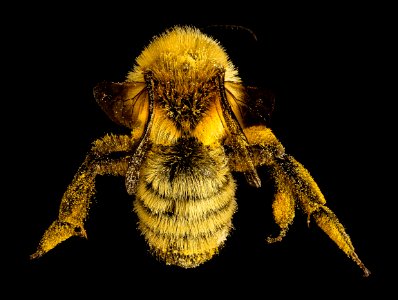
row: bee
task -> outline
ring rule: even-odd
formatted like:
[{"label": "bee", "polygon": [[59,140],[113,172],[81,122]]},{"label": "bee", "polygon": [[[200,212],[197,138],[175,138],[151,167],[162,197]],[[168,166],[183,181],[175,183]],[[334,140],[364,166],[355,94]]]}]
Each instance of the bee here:
[{"label": "bee", "polygon": [[106,175],[123,176],[127,193],[133,197],[133,210],[137,216],[137,228],[144,237],[151,255],[168,265],[173,265],[185,268],[195,268],[220,253],[233,229],[233,217],[237,210],[236,188],[238,183],[232,174],[242,172],[248,183],[255,188],[261,188],[261,180],[256,168],[264,166],[273,182],[274,192],[272,207],[274,221],[280,229],[278,233],[267,238],[268,243],[282,241],[294,219],[296,207],[306,215],[308,223],[312,219],[337,245],[350,258],[362,269],[364,276],[368,276],[370,272],[358,257],[349,236],[336,216],[326,205],[326,201],[316,182],[305,167],[288,153],[268,125],[267,120],[273,108],[274,97],[264,89],[245,85],[220,42],[195,27],[178,25],[170,28],[153,38],[136,59],[134,65],[123,82],[104,81],[97,84],[93,90],[95,100],[108,117],[116,123],[128,129],[130,134],[124,135],[108,134],[94,141],[89,151],[63,196],[60,205],[58,217],[43,234],[35,253],[31,255],[31,259],[37,259],[72,236],[87,237],[84,226],[95,191],[96,176]]}]

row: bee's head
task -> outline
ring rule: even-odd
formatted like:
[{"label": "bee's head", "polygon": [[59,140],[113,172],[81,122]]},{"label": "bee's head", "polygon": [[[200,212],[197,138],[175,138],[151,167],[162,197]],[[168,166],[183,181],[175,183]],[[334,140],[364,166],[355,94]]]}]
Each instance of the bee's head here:
[{"label": "bee's head", "polygon": [[217,77],[221,76],[226,80],[240,82],[237,72],[221,45],[214,39],[204,34],[196,28],[176,26],[153,39],[136,60],[136,64],[132,72],[128,73],[128,81],[142,82],[149,72],[153,81],[155,103],[165,110],[166,115],[175,123],[176,127],[184,131],[193,129],[203,116],[217,97]]},{"label": "bee's head", "polygon": [[154,38],[151,43],[147,46],[137,58],[135,66],[132,71],[128,74],[127,79],[131,81],[142,81],[146,71],[151,70],[156,78],[161,81],[166,81],[172,79],[183,82],[190,80],[204,81],[215,74],[219,68],[225,69],[225,79],[228,81],[240,81],[237,71],[230,60],[227,54],[219,42],[211,37],[206,35],[196,28],[188,26],[175,26]]}]

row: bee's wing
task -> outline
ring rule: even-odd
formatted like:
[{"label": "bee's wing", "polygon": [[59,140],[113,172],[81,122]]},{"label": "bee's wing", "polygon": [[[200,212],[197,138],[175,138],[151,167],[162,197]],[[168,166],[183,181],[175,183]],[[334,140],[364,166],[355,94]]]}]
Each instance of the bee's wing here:
[{"label": "bee's wing", "polygon": [[[263,119],[267,114],[259,114],[253,105],[257,105],[257,109],[262,109],[271,113],[272,109],[267,108],[267,100],[271,105],[273,102],[272,98],[264,98],[268,93],[263,93],[260,89],[252,88],[247,88],[238,83],[225,82],[225,97],[221,92],[221,103],[226,129],[229,133],[229,137],[225,144],[231,152],[231,157],[234,162],[235,169],[244,173],[249,184],[256,187],[261,187],[261,181],[258,175],[252,159],[252,155],[249,142],[242,128],[259,123],[263,124],[267,121]],[[251,118],[250,114],[254,115]]]},{"label": "bee's wing", "polygon": [[97,84],[93,89],[94,97],[98,104],[111,120],[118,124],[131,129],[138,126],[145,124],[148,117],[148,96],[145,83],[135,82],[110,82],[104,81]]},{"label": "bee's wing", "polygon": [[248,86],[244,89],[246,89],[247,96],[246,101],[247,105],[247,109],[245,112],[244,118],[249,125],[255,125],[260,124],[269,125],[270,119],[274,109],[275,103],[275,95],[271,90],[264,88]]},{"label": "bee's wing", "polygon": [[249,86],[244,86],[239,83],[228,82],[226,85],[226,92],[228,101],[231,106],[233,111],[242,127],[245,127],[255,125],[269,125],[271,115],[274,109],[275,101],[275,94],[270,90],[265,88]]}]

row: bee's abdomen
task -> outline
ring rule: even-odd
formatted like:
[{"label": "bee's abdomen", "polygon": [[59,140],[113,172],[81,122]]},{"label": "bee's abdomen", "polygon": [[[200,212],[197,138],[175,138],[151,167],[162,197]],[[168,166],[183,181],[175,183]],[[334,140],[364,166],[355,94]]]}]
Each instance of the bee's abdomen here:
[{"label": "bee's abdomen", "polygon": [[[139,220],[139,227],[155,256],[163,260],[168,264],[176,265],[187,268],[195,267],[211,258],[224,243],[232,227],[232,217],[237,208],[235,197],[235,183],[229,170],[222,152],[218,151],[210,151],[184,162],[184,169],[175,157],[157,153],[149,156],[147,163],[147,167],[143,169],[142,176],[137,190],[134,208]],[[207,159],[210,164],[197,164],[200,162],[204,163],[203,158]],[[169,162],[174,159],[174,164]]]}]

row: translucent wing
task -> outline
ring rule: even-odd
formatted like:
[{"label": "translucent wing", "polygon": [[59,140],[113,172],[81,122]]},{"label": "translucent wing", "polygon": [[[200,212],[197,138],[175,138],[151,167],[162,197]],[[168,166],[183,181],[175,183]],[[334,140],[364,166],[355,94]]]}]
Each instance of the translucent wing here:
[{"label": "translucent wing", "polygon": [[[153,83],[151,77],[147,76],[147,82],[143,83],[131,82],[108,82],[104,81],[98,84],[94,89],[94,96],[97,102],[102,109],[108,116],[112,120],[116,123],[134,130],[139,130],[137,135],[141,137],[137,142],[137,146],[131,156],[127,172],[125,178],[126,189],[129,194],[134,194],[138,182],[141,164],[143,163],[145,154],[150,146],[149,139],[149,134],[151,127],[153,116]],[[151,92],[148,94],[148,87]]]},{"label": "translucent wing", "polygon": [[263,124],[268,125],[271,118],[271,115],[274,109],[275,103],[275,96],[273,92],[268,89],[264,88],[254,87],[248,86],[246,88],[247,96],[246,101],[248,108],[245,112],[244,118],[247,125],[252,125]]},{"label": "translucent wing", "polygon": [[226,82],[225,87],[228,101],[231,105],[233,111],[242,126],[245,127],[255,125],[269,125],[270,120],[275,104],[275,98],[274,94],[271,90],[264,88],[249,86],[244,86],[239,83]]},{"label": "translucent wing", "polygon": [[111,120],[118,124],[131,129],[141,126],[143,126],[148,118],[148,95],[145,83],[129,82],[110,82],[104,81],[97,84],[93,89],[94,97],[101,108]]},{"label": "translucent wing", "polygon": [[261,181],[258,175],[252,159],[252,154],[249,147],[249,143],[244,133],[243,129],[245,125],[244,116],[248,108],[247,104],[245,102],[245,98],[247,95],[243,86],[239,84],[231,83],[226,83],[219,81],[219,87],[221,94],[221,105],[227,129],[230,137],[226,143],[226,147],[228,147],[230,152],[231,161],[234,161],[235,169],[244,173],[247,181],[251,185],[257,187],[261,187]]}]

